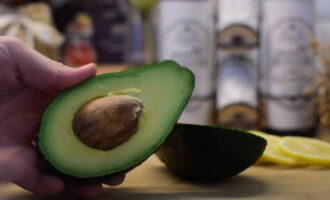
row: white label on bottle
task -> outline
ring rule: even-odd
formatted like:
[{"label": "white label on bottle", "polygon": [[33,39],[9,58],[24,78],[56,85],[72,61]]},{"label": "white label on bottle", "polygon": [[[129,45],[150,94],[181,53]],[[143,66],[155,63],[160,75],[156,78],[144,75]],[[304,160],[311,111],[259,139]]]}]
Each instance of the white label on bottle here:
[{"label": "white label on bottle", "polygon": [[214,54],[214,48],[215,44],[214,39],[214,28],[211,4],[209,0],[201,1],[188,1],[172,0],[170,1],[160,1],[158,9],[159,20],[157,24],[158,40],[158,59],[161,60],[172,59],[179,63],[180,65],[188,67],[196,76],[196,84],[193,96],[207,96],[213,93],[213,90],[211,77],[213,76]]},{"label": "white label on bottle", "polygon": [[282,20],[271,29],[269,31],[269,50],[269,64],[270,66],[268,76],[269,83],[268,90],[270,95],[278,97],[285,96],[302,96],[305,88],[313,85],[313,79],[315,70],[313,54],[310,46],[310,42],[312,39],[312,29],[300,19],[290,18]]},{"label": "white label on bottle", "polygon": [[212,107],[212,96],[214,92],[213,78],[214,74],[214,54],[215,44],[214,39],[215,35],[214,31],[213,0],[208,0],[192,1],[174,0],[168,1],[164,0],[159,2],[156,12],[157,17],[157,30],[158,60],[164,60],[171,59],[188,68],[195,74],[195,89],[192,96],[193,98],[204,99],[203,101],[196,101],[188,104],[182,116],[180,121],[187,123],[207,124],[211,114],[209,107]]},{"label": "white label on bottle", "polygon": [[265,3],[264,15],[263,45],[262,49],[263,57],[263,77],[265,78],[263,82],[263,94],[267,96],[266,107],[268,126],[273,129],[290,131],[309,128],[313,125],[315,119],[314,114],[313,99],[304,97],[304,89],[312,86],[314,81],[315,63],[310,44],[314,34],[313,21],[314,8],[313,4],[313,0],[288,0],[284,1],[278,0],[267,0]]}]

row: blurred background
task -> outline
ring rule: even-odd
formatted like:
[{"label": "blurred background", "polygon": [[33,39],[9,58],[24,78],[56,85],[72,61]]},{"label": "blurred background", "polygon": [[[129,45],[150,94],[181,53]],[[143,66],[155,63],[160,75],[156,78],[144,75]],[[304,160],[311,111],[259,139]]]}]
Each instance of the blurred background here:
[{"label": "blurred background", "polygon": [[315,136],[330,126],[330,14],[330,1],[326,0],[198,0],[0,0],[0,35],[18,37],[31,47],[48,57],[76,67],[92,62],[97,64],[99,73],[111,72],[133,67],[137,67],[167,59],[171,59],[190,69],[196,75],[196,88],[189,103],[181,117],[179,122],[218,125],[232,128],[251,129],[259,129],[279,135],[292,135]]}]

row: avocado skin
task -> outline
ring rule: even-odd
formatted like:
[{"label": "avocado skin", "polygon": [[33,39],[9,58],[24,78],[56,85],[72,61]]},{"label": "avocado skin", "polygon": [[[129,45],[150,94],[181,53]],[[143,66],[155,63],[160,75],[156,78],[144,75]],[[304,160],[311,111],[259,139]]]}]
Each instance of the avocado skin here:
[{"label": "avocado skin", "polygon": [[217,181],[229,178],[243,171],[255,163],[263,153],[267,144],[266,140],[258,136],[239,130],[228,129],[217,127],[205,126],[182,124],[178,124],[166,141],[160,148],[156,154],[159,158],[168,168],[171,172],[179,177],[190,180],[203,181]]}]

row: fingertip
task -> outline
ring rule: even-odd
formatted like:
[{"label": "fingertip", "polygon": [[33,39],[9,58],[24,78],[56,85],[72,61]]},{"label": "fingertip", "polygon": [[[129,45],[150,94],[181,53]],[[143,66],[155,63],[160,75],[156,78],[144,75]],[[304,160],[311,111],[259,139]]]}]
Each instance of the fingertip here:
[{"label": "fingertip", "polygon": [[93,199],[99,197],[103,189],[102,185],[100,184],[96,184],[92,185],[84,185],[80,186],[74,185],[67,185],[66,189],[66,193],[75,197],[82,199]]},{"label": "fingertip", "polygon": [[65,89],[72,86],[76,85],[85,80],[94,76],[95,76],[96,72],[96,65],[93,63],[92,63],[76,68],[67,67],[59,69],[59,71],[57,79],[57,83],[56,85],[59,90]]},{"label": "fingertip", "polygon": [[86,75],[86,77],[91,77],[95,75],[96,75],[97,70],[96,65],[95,63],[89,63],[91,64],[84,65],[78,68],[81,72],[81,73],[85,73]]},{"label": "fingertip", "polygon": [[106,184],[110,186],[114,186],[122,184],[125,179],[126,174],[122,173],[124,174],[119,174],[115,176],[110,177],[108,180],[104,181],[104,184]]},{"label": "fingertip", "polygon": [[48,175],[45,175],[41,176],[36,186],[36,194],[43,196],[50,196],[57,195],[62,193],[65,187],[65,185],[63,181],[59,178],[55,176]]}]

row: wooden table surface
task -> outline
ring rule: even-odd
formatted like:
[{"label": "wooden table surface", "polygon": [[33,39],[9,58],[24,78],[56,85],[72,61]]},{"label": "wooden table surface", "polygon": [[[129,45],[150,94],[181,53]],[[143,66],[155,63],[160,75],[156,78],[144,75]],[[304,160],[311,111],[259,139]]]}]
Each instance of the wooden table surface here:
[{"label": "wooden table surface", "polygon": [[123,65],[98,65],[97,68],[97,73],[100,74],[114,72],[119,72],[124,70],[130,68],[130,66],[125,64],[121,64]]},{"label": "wooden table surface", "polygon": [[[285,168],[270,166],[253,166],[242,173],[230,179],[217,183],[210,184],[192,183],[177,178],[170,174],[162,163],[153,155],[143,164],[129,173],[128,174],[125,182],[120,186],[106,188],[99,200],[163,200],[167,199],[176,200],[205,200],[224,199],[247,200],[330,200],[330,170],[314,168]],[[13,185],[2,185],[0,188],[0,200],[41,200],[42,198],[37,197]],[[68,200],[71,198],[63,197],[47,198],[52,200],[59,199]]]},{"label": "wooden table surface", "polygon": [[[246,200],[330,200],[330,169],[311,168],[290,168],[271,166],[253,166],[242,173],[230,179],[221,182],[210,184],[205,184],[188,182],[177,178],[170,174],[162,163],[153,155],[143,164],[129,173],[128,174],[125,182],[121,186],[115,187],[107,187],[99,200],[163,200],[167,199],[176,200],[206,200],[223,199]],[[0,186],[0,200],[39,200],[43,199],[21,189],[14,185],[8,184],[4,184]],[[117,68],[106,68],[100,68],[99,73],[111,71],[118,71]],[[322,139],[330,141],[330,133],[325,132],[321,135]],[[68,200],[71,198],[65,197],[47,198],[52,200],[59,199]]]}]

